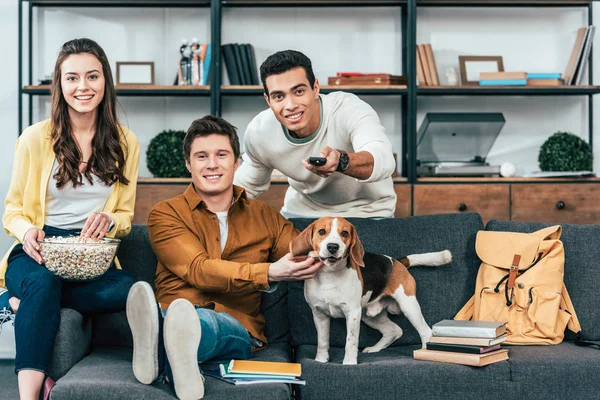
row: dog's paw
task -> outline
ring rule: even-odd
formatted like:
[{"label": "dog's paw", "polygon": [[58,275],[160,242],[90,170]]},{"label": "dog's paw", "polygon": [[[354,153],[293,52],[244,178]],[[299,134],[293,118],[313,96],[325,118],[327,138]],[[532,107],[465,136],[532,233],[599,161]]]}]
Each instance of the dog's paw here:
[{"label": "dog's paw", "polygon": [[452,260],[452,253],[448,250],[443,250],[442,253],[443,259],[446,264],[451,262]]},{"label": "dog's paw", "polygon": [[345,357],[342,364],[345,365],[356,365],[357,363],[357,358],[347,358]]},{"label": "dog's paw", "polygon": [[372,347],[368,347],[364,348],[362,352],[365,353],[375,353],[380,351],[382,349],[375,346],[370,346]]},{"label": "dog's paw", "polygon": [[327,363],[329,360],[329,355],[327,354],[317,354],[315,358],[315,361],[323,363]]}]

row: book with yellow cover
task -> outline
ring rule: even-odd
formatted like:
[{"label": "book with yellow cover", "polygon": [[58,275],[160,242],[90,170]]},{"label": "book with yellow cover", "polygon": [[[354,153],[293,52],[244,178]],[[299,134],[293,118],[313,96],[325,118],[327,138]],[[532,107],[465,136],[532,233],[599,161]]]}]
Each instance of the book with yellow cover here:
[{"label": "book with yellow cover", "polygon": [[489,353],[481,354],[460,353],[456,352],[440,351],[424,349],[414,350],[413,356],[415,360],[435,361],[442,362],[459,364],[480,367],[508,359],[508,349],[501,349]]},{"label": "book with yellow cover", "polygon": [[229,373],[240,373],[260,375],[278,375],[300,377],[302,373],[301,368],[301,364],[297,363],[276,362],[272,362],[248,360],[231,360],[228,370]]}]

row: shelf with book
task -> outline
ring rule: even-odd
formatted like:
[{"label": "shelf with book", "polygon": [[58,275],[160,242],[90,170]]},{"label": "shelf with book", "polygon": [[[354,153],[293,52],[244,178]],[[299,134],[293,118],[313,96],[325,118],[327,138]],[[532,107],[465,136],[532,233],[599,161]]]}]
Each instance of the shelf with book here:
[{"label": "shelf with book", "polygon": [[599,0],[416,0],[419,7],[586,7]]},{"label": "shelf with book", "polygon": [[29,2],[31,6],[40,7],[211,7],[211,0],[29,0],[21,0],[21,2]]},{"label": "shelf with book", "polygon": [[[320,86],[320,91],[323,93],[329,93],[333,91],[344,91],[360,95],[407,95],[407,86],[403,85],[396,85],[384,86],[380,85],[366,86],[326,86]],[[230,96],[234,95],[241,96],[253,96],[262,95],[264,91],[263,87],[259,85],[221,85],[221,94],[224,96]]]},{"label": "shelf with book", "polygon": [[476,86],[436,86],[418,87],[416,90],[417,95],[442,96],[537,96],[551,96],[562,95],[571,96],[592,95],[600,93],[600,86],[586,85],[580,85],[578,86],[538,87],[526,86],[517,87],[505,86],[488,86],[484,87]]},{"label": "shelf with book", "polygon": [[221,0],[221,4],[225,7],[318,7],[364,7],[387,6],[402,6],[407,4],[409,0],[373,0],[369,1],[355,0]]},{"label": "shelf with book", "polygon": [[[210,86],[174,86],[152,85],[115,85],[117,95],[122,96],[210,96]],[[33,95],[50,95],[50,85],[28,85],[23,87],[22,93]]]}]

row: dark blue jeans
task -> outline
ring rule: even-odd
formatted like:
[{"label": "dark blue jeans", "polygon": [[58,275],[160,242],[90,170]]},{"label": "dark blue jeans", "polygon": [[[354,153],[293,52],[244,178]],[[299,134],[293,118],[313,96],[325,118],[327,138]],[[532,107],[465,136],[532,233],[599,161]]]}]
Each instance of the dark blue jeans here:
[{"label": "dark blue jeans", "polygon": [[[47,375],[52,356],[54,343],[60,320],[60,307],[71,308],[83,314],[117,312],[125,310],[127,295],[135,280],[128,272],[116,269],[114,263],[106,273],[97,280],[86,282],[69,282],[61,279],[27,255],[20,244],[14,248],[9,256],[5,280],[7,288],[11,296],[15,296],[21,300],[14,322],[16,349],[15,372],[25,369],[42,371]],[[77,232],[48,227],[44,227],[45,236],[67,236]]]}]

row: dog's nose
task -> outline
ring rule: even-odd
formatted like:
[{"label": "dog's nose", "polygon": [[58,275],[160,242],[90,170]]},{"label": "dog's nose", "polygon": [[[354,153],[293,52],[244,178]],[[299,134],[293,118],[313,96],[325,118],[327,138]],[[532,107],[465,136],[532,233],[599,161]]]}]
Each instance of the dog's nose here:
[{"label": "dog's nose", "polygon": [[333,254],[337,252],[339,248],[339,245],[334,243],[329,243],[328,245],[327,243],[327,248],[330,253]]}]

